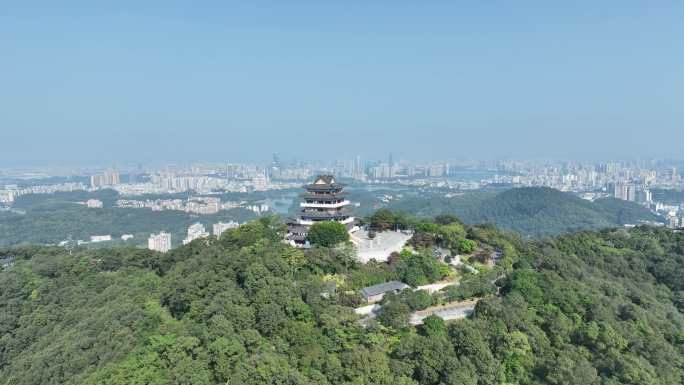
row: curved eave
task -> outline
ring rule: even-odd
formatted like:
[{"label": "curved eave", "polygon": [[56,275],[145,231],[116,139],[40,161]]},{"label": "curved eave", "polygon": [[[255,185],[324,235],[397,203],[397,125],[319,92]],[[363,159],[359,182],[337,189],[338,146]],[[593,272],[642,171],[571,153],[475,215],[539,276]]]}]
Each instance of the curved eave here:
[{"label": "curved eave", "polygon": [[345,185],[336,183],[334,184],[308,184],[303,186],[304,189],[314,191],[340,191],[344,189]]}]

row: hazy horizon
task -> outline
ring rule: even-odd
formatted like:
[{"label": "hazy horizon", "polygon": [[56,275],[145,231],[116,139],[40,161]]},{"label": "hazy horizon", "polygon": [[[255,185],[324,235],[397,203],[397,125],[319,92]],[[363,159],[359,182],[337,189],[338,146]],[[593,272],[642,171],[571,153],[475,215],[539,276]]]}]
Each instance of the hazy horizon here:
[{"label": "hazy horizon", "polygon": [[380,1],[372,3],[263,2],[258,5],[213,3],[202,8],[171,2],[121,2],[109,6],[75,2],[37,6],[22,4],[6,5],[0,17],[0,52],[4,53],[0,65],[0,166],[35,164],[110,164],[116,162],[266,161],[276,151],[284,160],[346,158],[385,159],[389,151],[399,159],[467,159],[486,160],[506,158],[622,159],[679,157],[684,139],[681,102],[684,98],[683,4],[679,2],[575,2],[568,4],[537,2],[516,3],[492,2],[462,5],[445,2],[417,4]]}]

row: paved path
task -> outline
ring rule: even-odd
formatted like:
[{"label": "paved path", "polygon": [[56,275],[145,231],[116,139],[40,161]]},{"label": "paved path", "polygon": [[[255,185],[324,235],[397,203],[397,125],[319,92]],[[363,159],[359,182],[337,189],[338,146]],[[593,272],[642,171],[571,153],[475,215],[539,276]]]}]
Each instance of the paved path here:
[{"label": "paved path", "polygon": [[412,314],[409,322],[413,325],[418,325],[422,324],[424,319],[432,315],[436,315],[445,320],[445,321],[465,318],[472,313],[478,300],[472,300],[470,301],[458,302],[436,307],[428,308],[424,310],[416,312]]},{"label": "paved path", "polygon": [[[469,300],[471,301],[466,301],[448,304],[446,305],[433,307],[412,313],[409,321],[411,325],[418,325],[422,324],[424,319],[432,315],[436,315],[446,321],[461,319],[465,318],[472,313],[478,300]],[[361,307],[354,310],[356,314],[363,316],[362,322],[365,323],[374,318],[381,308],[380,304],[374,304]]]},{"label": "paved path", "polygon": [[373,259],[380,262],[386,261],[392,252],[400,252],[403,248],[405,244],[412,236],[410,233],[398,231],[386,231],[377,233],[374,239],[368,238],[368,233],[362,229],[352,234],[351,238],[352,242],[356,245],[358,253],[358,257],[361,262],[366,263]]},{"label": "paved path", "polygon": [[428,292],[430,294],[432,294],[441,290],[446,287],[457,285],[458,285],[458,281],[450,281],[448,282],[439,282],[431,284],[416,287],[416,291],[420,290],[424,290]]},{"label": "paved path", "polygon": [[377,304],[372,304],[370,305],[369,305],[357,308],[354,309],[354,312],[359,315],[369,315],[374,316],[377,311],[379,311],[381,307],[381,305]]}]

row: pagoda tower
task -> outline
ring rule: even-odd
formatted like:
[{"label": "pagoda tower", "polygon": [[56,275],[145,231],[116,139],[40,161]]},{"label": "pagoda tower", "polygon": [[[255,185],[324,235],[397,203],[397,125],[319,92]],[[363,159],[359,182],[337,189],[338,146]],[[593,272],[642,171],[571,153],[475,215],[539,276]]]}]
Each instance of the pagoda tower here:
[{"label": "pagoda tower", "polygon": [[306,240],[309,227],[317,222],[324,221],[336,221],[345,225],[349,231],[355,231],[354,219],[349,208],[350,202],[346,199],[347,193],[343,191],[345,186],[343,184],[337,183],[332,175],[318,175],[312,183],[303,186],[306,190],[301,196],[299,216],[288,221],[288,234],[287,239],[291,244],[302,247],[309,247]]}]

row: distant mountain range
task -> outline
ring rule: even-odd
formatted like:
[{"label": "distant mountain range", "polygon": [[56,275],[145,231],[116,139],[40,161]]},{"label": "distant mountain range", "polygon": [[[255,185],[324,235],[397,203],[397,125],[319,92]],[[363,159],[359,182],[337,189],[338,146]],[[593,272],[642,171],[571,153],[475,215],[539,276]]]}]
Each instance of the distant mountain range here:
[{"label": "distant mountain range", "polygon": [[661,220],[648,209],[635,203],[609,198],[597,200],[593,202],[582,199],[572,194],[559,191],[551,188],[513,188],[502,192],[480,192],[468,193],[450,198],[439,195],[406,198],[390,205],[390,208],[401,209],[420,216],[434,216],[440,213],[451,213],[456,215],[468,224],[491,223],[501,228],[515,231],[527,237],[539,237],[574,232],[582,230],[621,226],[625,224],[637,224],[645,221],[660,222]]}]

